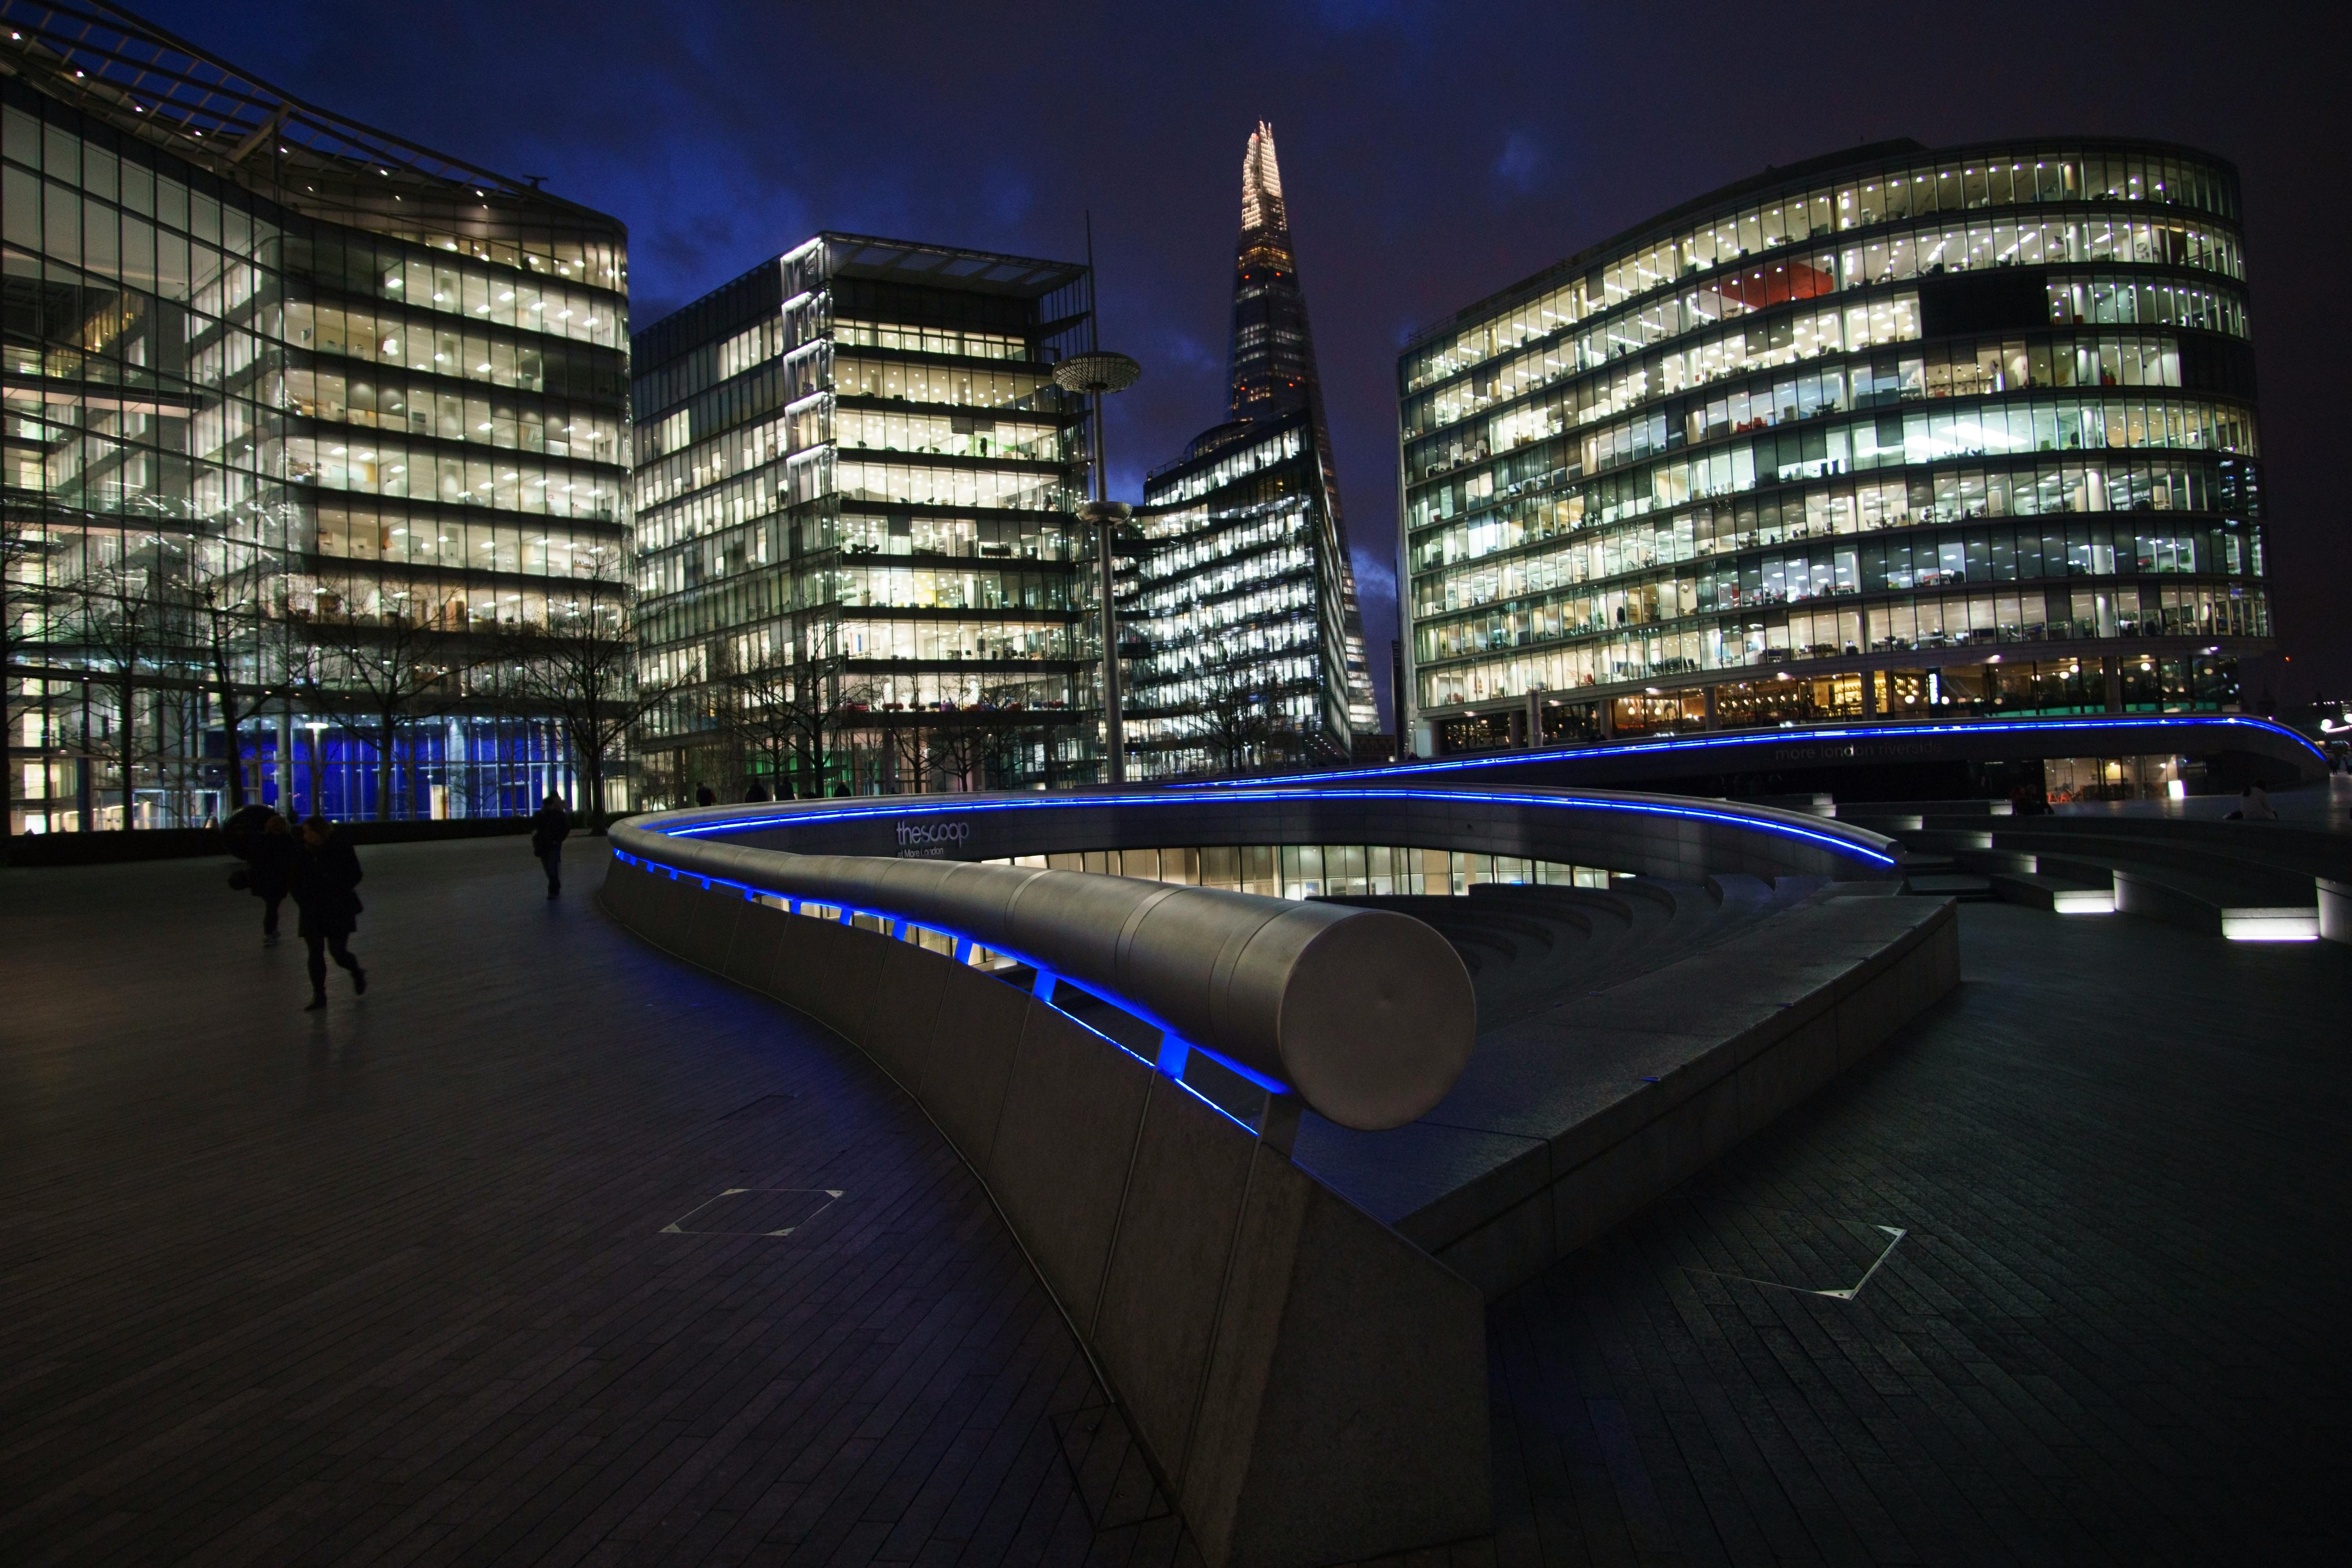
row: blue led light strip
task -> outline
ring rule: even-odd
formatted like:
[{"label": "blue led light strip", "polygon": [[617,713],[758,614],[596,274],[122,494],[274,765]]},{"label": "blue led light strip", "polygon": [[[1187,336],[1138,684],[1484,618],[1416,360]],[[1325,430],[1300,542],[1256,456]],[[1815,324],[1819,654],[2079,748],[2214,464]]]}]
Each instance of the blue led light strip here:
[{"label": "blue led light strip", "polygon": [[[803,903],[841,910],[840,923],[850,923],[853,916],[861,915],[886,922],[890,930],[877,933],[904,942],[912,928],[933,931],[956,942],[958,961],[965,963],[975,945],[1030,967],[1040,978],[1032,994],[1073,1023],[1181,1083],[1187,1054],[1202,1055],[1271,1096],[1293,1093],[1289,1087],[1211,1047],[1186,1040],[1171,1026],[1147,1009],[1076,980],[1013,950],[929,921],[848,904],[834,897],[793,894],[656,862],[617,848],[611,850],[616,861],[702,884],[704,888],[732,887],[749,899],[766,897],[784,900],[795,916]],[[1088,994],[1160,1031],[1163,1040],[1157,1061],[1145,1058],[1057,1005],[1053,997],[1064,986]],[[1187,1084],[1186,1089],[1221,1114],[1240,1123],[1241,1120]]]},{"label": "blue led light strip", "polygon": [[2053,732],[2143,727],[2195,729],[2220,726],[2252,729],[2285,738],[2325,763],[2326,754],[2302,734],[2274,721],[2246,715],[2162,715],[2153,714],[2040,719],[1981,720],[1723,732],[1485,753],[1465,757],[1241,781],[1207,781],[1166,786],[1183,791],[1230,790],[1311,781],[1408,777],[1542,763],[1602,760],[1789,743],[1832,743],[1842,740],[1914,739],[1925,736],[1953,737],[2010,732]]},{"label": "blue led light strip", "polygon": [[[1756,812],[1690,803],[1615,798],[1517,790],[1419,789],[1387,787],[1272,787],[1258,784],[1226,790],[1215,798],[1253,802],[1407,799],[1454,805],[1466,802],[1557,810],[1595,810],[1676,818],[1777,835],[1884,867],[1895,865],[1895,858],[1858,840],[1877,836],[1818,827]],[[975,944],[1029,966],[1040,976],[1032,994],[1050,1006],[1060,986],[1070,985],[1160,1030],[1164,1039],[1155,1068],[1181,1084],[1187,1057],[1196,1052],[1274,1097],[1293,1092],[1286,1086],[1213,1048],[1190,1041],[1144,1006],[1074,980],[1035,959],[972,934],[894,911],[853,906],[834,896],[790,894],[643,859],[614,849],[617,859],[740,891],[747,897],[783,898],[795,911],[803,902],[838,909],[845,924],[859,914],[881,921],[896,939],[905,941],[911,925],[950,937],[961,957]],[[882,816],[1176,805],[1197,808],[1199,795],[1151,791],[989,799],[878,797],[808,811],[756,811],[647,827],[667,837],[691,838]],[[1129,1049],[1056,1005],[1055,1010],[1122,1050]],[[1232,1114],[1187,1084],[1187,1091],[1229,1118]]]},{"label": "blue led light strip", "polygon": [[[1475,802],[1548,809],[1600,810],[1692,820],[1790,837],[1884,867],[1895,866],[1896,858],[1843,834],[1736,810],[1688,804],[1493,790],[1385,788],[1276,787],[1251,784],[1221,791],[1217,798],[1256,801],[1391,800],[1402,798],[1448,803]],[[872,797],[876,803],[787,815],[734,816],[650,828],[670,837],[694,837],[876,816],[1073,808],[1113,805],[1122,807],[1173,805],[1197,809],[1200,797],[1191,793],[1152,792],[1115,795],[1087,794],[1015,799],[914,804],[902,797]]]}]

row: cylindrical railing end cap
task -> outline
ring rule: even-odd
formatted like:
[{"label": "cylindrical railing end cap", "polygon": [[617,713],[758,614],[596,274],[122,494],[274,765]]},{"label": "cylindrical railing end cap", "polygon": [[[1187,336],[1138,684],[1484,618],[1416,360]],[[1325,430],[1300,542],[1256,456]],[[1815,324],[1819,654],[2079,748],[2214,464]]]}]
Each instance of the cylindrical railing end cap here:
[{"label": "cylindrical railing end cap", "polygon": [[1467,972],[1451,944],[1431,925],[1393,911],[1360,910],[1318,931],[1300,952],[1283,992],[1278,1026],[1279,1052],[1288,1080],[1317,1112],[1352,1130],[1375,1131],[1402,1126],[1429,1113],[1450,1091],[1469,1060],[1476,1031],[1475,999]]}]

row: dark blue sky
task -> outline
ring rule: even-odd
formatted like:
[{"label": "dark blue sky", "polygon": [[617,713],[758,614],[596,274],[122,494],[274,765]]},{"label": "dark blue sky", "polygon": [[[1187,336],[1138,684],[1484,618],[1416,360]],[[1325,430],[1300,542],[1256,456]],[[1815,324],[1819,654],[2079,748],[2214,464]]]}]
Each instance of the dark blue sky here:
[{"label": "dark blue sky", "polygon": [[2292,667],[2253,673],[2284,701],[2310,689],[2352,691],[2352,646],[2339,605],[2352,573],[2352,535],[2325,462],[2345,460],[2344,417],[2327,408],[2326,355],[2347,352],[2339,281],[2351,237],[2343,167],[2347,5],[1400,4],[1073,5],[494,4],[146,0],[151,18],[303,98],[620,216],[631,226],[634,318],[642,324],[824,226],[1066,258],[1083,255],[1083,214],[1091,207],[1103,294],[1102,342],[1143,362],[1145,380],[1113,405],[1114,494],[1136,499],[1143,473],[1219,417],[1241,154],[1257,119],[1272,121],[1318,346],[1378,677],[1386,688],[1396,495],[1395,354],[1410,330],[1717,184],[1855,142],[1909,134],[1933,145],[2034,132],[2137,133],[2200,144],[2237,161],[2243,174],[2276,573]]}]

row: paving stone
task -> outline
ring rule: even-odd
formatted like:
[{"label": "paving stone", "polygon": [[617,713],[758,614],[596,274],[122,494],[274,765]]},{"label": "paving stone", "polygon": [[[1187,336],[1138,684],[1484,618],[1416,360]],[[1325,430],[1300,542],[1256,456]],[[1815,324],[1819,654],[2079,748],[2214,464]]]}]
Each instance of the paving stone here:
[{"label": "paving stone", "polygon": [[[213,861],[0,873],[0,936],[15,961],[0,1073],[0,1562],[1067,1563],[1164,1568],[1200,1561],[1165,1502],[1098,1479],[1090,1502],[1062,1435],[1107,1395],[971,1173],[890,1081],[824,1029],[635,942],[572,895],[550,907],[508,846],[365,848],[370,994],[303,1016],[299,943],[261,950],[254,904],[227,891]],[[2352,1529],[2332,1501],[2352,1372],[2352,1281],[2336,1244],[2352,1219],[2352,1065],[2337,1038],[2352,958],[2335,945],[2236,945],[2145,922],[1972,904],[1962,910],[1963,990],[1782,1121],[1489,1310],[1496,1533],[1397,1561],[1433,1567],[1578,1563],[2336,1561],[2352,1553]],[[733,1187],[844,1192],[786,1237],[664,1230]],[[1878,1224],[1906,1232],[1853,1300],[1804,1292],[1851,1286]]]},{"label": "paving stone", "polygon": [[[2334,1499],[2351,1368],[2352,1276],[2333,1242],[2352,1222],[2352,1172],[2340,1152],[2352,1115],[2352,1067],[2337,1023],[2352,993],[2352,956],[2330,946],[2230,944],[2143,921],[1974,905],[1962,909],[1963,989],[1780,1124],[1492,1309],[1498,1557],[1530,1562],[1516,1544],[1538,1534],[1545,1562],[1609,1561],[1631,1540],[1655,1561],[2189,1562],[2344,1560],[2352,1532]],[[1727,1273],[1813,1288],[1828,1259],[1787,1216],[1907,1229],[1884,1266],[1851,1302],[1721,1277]],[[1615,1401],[1641,1468],[1617,1467],[1604,1499],[1556,1451]]]},{"label": "paving stone", "polygon": [[[1035,1562],[1129,1561],[1138,1531],[1107,1532],[1103,1559],[1048,1415],[1104,1403],[1076,1344],[974,1179],[916,1108],[854,1049],[799,1016],[675,963],[609,923],[581,890],[550,905],[510,844],[364,847],[363,999],[335,974],[330,1009],[303,1015],[302,946],[260,947],[257,904],[227,890],[219,861],[0,873],[0,938],[14,960],[0,1074],[0,1562],[571,1563],[954,1560],[974,1550],[980,1524]],[[845,1195],[786,1237],[664,1233],[676,1219],[733,1187],[841,1190]]]}]

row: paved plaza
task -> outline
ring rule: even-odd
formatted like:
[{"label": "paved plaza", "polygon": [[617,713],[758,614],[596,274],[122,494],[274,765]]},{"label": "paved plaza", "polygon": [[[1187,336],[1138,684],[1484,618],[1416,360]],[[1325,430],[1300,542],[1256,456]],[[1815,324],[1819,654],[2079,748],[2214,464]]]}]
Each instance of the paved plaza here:
[{"label": "paved plaza", "polygon": [[[593,849],[575,839],[572,889],[551,906],[520,839],[362,849],[369,994],[306,1016],[299,942],[265,951],[255,902],[227,890],[221,861],[0,873],[8,994],[0,1100],[0,1562],[1169,1563],[1192,1555],[1119,1441],[1081,1350],[980,1188],[926,1119],[860,1057],[800,1017],[651,952],[595,911]],[[1492,1563],[2327,1561],[2352,1546],[2329,1500],[2352,1382],[2352,1272],[2345,1269],[2352,1067],[2340,1035],[2352,951],[2226,943],[2125,918],[2074,920],[1986,904],[1963,909],[1964,989],[1795,1117],[1491,1310],[1498,1534],[1426,1558]]]},{"label": "paved plaza", "polygon": [[[2352,949],[2226,942],[2125,916],[2062,918],[2006,904],[1962,906],[1964,984],[1958,996],[1734,1157],[1492,1310],[1500,1559],[1516,1563],[2341,1563],[2352,1550],[2340,1479],[2352,1379],[2352,1283],[2342,1240],[2352,1229],[2352,1058],[2343,1030],[2352,990]],[[1851,1288],[1889,1240],[1881,1226],[1905,1231],[1853,1300],[1804,1292]]]},{"label": "paved plaza", "polygon": [[261,948],[257,903],[226,890],[221,861],[0,874],[10,974],[0,1259],[0,1562],[495,1563],[1066,1560],[1085,1557],[1095,1533],[1050,1420],[1100,1403],[1078,1345],[973,1179],[919,1112],[855,1053],[810,1023],[649,951],[593,908],[594,848],[574,840],[572,889],[551,905],[523,839],[362,849],[367,909],[353,943],[372,978],[362,1000],[335,973],[330,1010],[305,1016],[301,944]]}]

